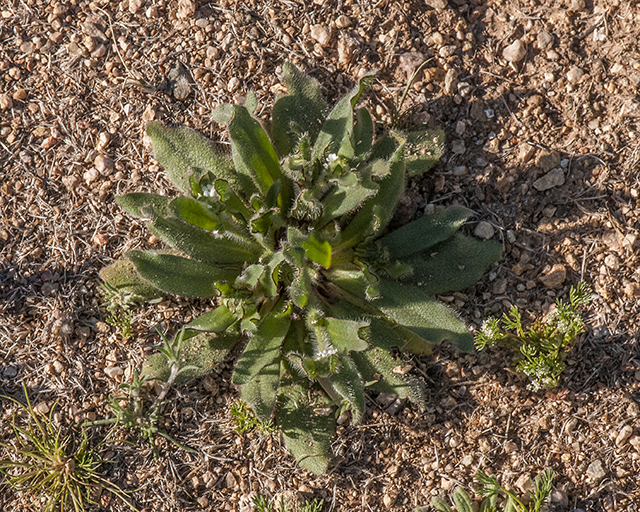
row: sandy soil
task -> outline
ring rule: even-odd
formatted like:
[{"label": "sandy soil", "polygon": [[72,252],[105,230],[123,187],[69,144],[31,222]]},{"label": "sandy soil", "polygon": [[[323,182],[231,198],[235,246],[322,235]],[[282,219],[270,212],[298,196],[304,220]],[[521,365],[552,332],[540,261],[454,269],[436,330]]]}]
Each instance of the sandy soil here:
[{"label": "sandy soil", "polygon": [[[21,398],[21,381],[43,411],[59,400],[55,420],[69,432],[78,421],[109,417],[108,399],[160,342],[154,328],[173,331],[198,308],[198,302],[169,299],[133,313],[134,336],[124,340],[107,319],[97,272],[128,249],[155,244],[145,227],[118,210],[114,195],[134,191],[172,192],[143,139],[144,122],[152,120],[189,125],[220,141],[224,131],[209,116],[214,107],[254,91],[266,116],[280,87],[278,77],[283,63],[290,60],[318,80],[330,101],[344,93],[362,73],[378,68],[377,80],[362,100],[383,123],[417,64],[429,61],[406,101],[415,119],[447,131],[445,155],[432,174],[409,182],[403,215],[407,221],[442,204],[463,203],[478,212],[468,231],[484,220],[504,246],[504,258],[474,288],[444,298],[474,328],[517,303],[529,321],[542,315],[580,279],[592,284],[596,295],[585,316],[588,331],[580,337],[558,389],[534,394],[510,368],[509,353],[495,350],[465,355],[443,346],[435,356],[406,358],[429,387],[429,408],[424,414],[410,404],[391,415],[381,401],[372,397],[363,427],[341,426],[333,446],[336,458],[328,475],[316,476],[299,469],[276,435],[236,434],[227,410],[238,397],[230,383],[231,359],[205,379],[173,390],[163,426],[177,440],[198,450],[193,455],[161,441],[157,461],[145,440],[118,432],[133,444],[111,444],[102,455],[114,461],[102,473],[131,494],[134,504],[145,511],[249,510],[255,494],[324,499],[326,511],[410,511],[458,485],[470,486],[479,468],[518,488],[546,467],[557,472],[550,510],[640,511],[640,348],[640,266],[638,262],[639,151],[640,4],[626,0],[432,0],[390,1],[322,0],[220,1],[164,0],[84,1],[7,0],[0,7],[0,393]],[[0,504],[7,512],[38,509],[8,487],[0,487]],[[11,404],[2,401],[0,437],[11,440]],[[106,493],[100,499],[105,510],[126,510]],[[97,443],[108,429],[94,428],[89,433]]]}]

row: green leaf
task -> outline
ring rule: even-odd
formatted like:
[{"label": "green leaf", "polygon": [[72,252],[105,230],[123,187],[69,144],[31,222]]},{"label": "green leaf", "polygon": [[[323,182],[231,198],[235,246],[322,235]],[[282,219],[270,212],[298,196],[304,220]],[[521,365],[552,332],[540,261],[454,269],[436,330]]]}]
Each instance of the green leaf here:
[{"label": "green leaf", "polygon": [[222,105],[213,112],[214,119],[223,124],[227,124],[232,143],[232,154],[237,173],[250,177],[257,187],[245,188],[244,193],[246,197],[250,197],[258,190],[265,198],[275,181],[280,181],[282,186],[281,197],[283,202],[281,206],[288,207],[291,200],[291,184],[282,172],[277,155],[266,133],[258,121],[251,116],[244,106]]},{"label": "green leaf", "polygon": [[356,111],[356,121],[353,132],[353,138],[354,156],[357,157],[364,155],[369,152],[372,146],[374,128],[372,119],[367,108],[358,108]]},{"label": "green leaf", "polygon": [[320,241],[313,232],[312,232],[302,244],[301,244],[305,251],[305,254],[307,258],[323,266],[328,269],[331,265],[332,248],[328,241]]},{"label": "green leaf", "polygon": [[391,219],[395,207],[403,193],[405,185],[404,150],[404,144],[400,144],[390,159],[390,174],[379,182],[379,192],[365,202],[342,232],[341,241],[337,248],[341,251],[356,246],[366,238],[382,231]]},{"label": "green leaf", "polygon": [[461,488],[457,487],[454,491],[452,497],[457,509],[457,512],[473,512],[473,504],[468,494]]},{"label": "green leaf", "polygon": [[232,383],[241,387],[243,398],[253,409],[257,416],[263,421],[269,419],[274,408],[280,375],[281,345],[289,330],[291,323],[290,316],[281,316],[276,312],[281,306],[277,306],[262,321],[254,334],[250,338],[239,359],[233,374]]},{"label": "green leaf", "polygon": [[236,287],[240,288],[245,286],[254,289],[257,285],[262,275],[266,269],[264,265],[260,264],[255,264],[253,265],[249,265],[236,280],[235,283]]},{"label": "green leaf", "polygon": [[163,196],[149,193],[130,193],[115,197],[116,201],[121,208],[131,215],[140,218],[151,218],[154,214],[163,214],[166,210],[169,203],[169,199]]},{"label": "green leaf", "polygon": [[435,131],[431,130],[421,131],[410,131],[404,134],[407,140],[407,148],[406,167],[407,175],[411,176],[421,174],[427,171],[437,163],[441,157],[444,145],[444,132],[440,130]]},{"label": "green leaf", "polygon": [[404,376],[393,371],[402,363],[392,357],[387,348],[373,347],[364,352],[352,353],[351,357],[355,363],[361,375],[364,382],[369,382],[378,381],[368,387],[373,391],[396,394],[402,399],[408,398],[419,405],[423,408],[426,406],[423,386],[418,379],[408,376]]},{"label": "green leaf", "polygon": [[429,342],[435,344],[448,340],[463,350],[469,351],[473,350],[473,338],[464,325],[449,309],[432,297],[425,294],[418,288],[393,281],[382,279],[380,283],[381,298],[372,301],[373,306],[380,309],[390,320],[410,330]]},{"label": "green leaf", "polygon": [[211,172],[217,177],[235,182],[233,164],[231,158],[217,149],[212,142],[195,131],[186,127],[166,128],[157,120],[146,124],[146,133],[152,139],[155,158],[165,169],[170,180],[179,190],[186,194],[192,193],[189,178],[194,173],[197,177],[196,181],[207,172]]},{"label": "green leaf", "polygon": [[330,379],[335,389],[351,406],[352,417],[354,424],[359,424],[364,414],[365,406],[365,401],[363,381],[353,360],[348,356],[345,355],[339,358],[339,362],[335,370]]},{"label": "green leaf", "polygon": [[[180,366],[186,370],[179,373],[176,383],[182,382],[191,378],[203,376],[211,371],[217,364],[223,360],[239,340],[239,332],[230,330],[222,333],[216,334],[192,331],[186,331],[183,340],[179,356]],[[140,377],[148,376],[166,382],[170,375],[171,370],[166,356],[160,352],[150,356],[143,364]],[[187,365],[192,368],[186,369]]]},{"label": "green leaf", "polygon": [[237,320],[234,314],[224,305],[220,305],[215,309],[201,315],[186,325],[186,328],[191,330],[211,332],[220,332],[224,331],[233,324]]},{"label": "green leaf", "polygon": [[477,282],[490,266],[500,259],[502,251],[501,243],[492,240],[480,241],[457,233],[454,237],[418,255],[405,260],[414,270],[407,280],[420,286],[421,290],[430,295],[440,294],[466,288]]},{"label": "green leaf", "polygon": [[318,229],[324,226],[330,221],[357,209],[361,205],[368,199],[377,193],[378,187],[372,182],[363,182],[351,187],[346,187],[338,184],[329,190],[323,200],[322,215],[314,224]]},{"label": "green leaf", "polygon": [[220,223],[220,219],[213,212],[200,202],[192,198],[182,196],[173,200],[169,205],[175,214],[184,221],[198,227],[208,231],[214,231]]},{"label": "green leaf", "polygon": [[316,474],[323,474],[328,467],[331,442],[335,429],[335,422],[333,415],[323,416],[315,412],[314,405],[327,407],[327,401],[318,396],[316,404],[309,404],[309,395],[308,382],[296,382],[291,377],[287,377],[282,380],[279,391],[278,400],[280,406],[277,412],[277,422],[282,431],[285,444],[302,467]]},{"label": "green leaf", "polygon": [[209,297],[217,295],[218,291],[215,287],[215,282],[233,280],[238,275],[238,271],[225,268],[215,267],[196,261],[177,256],[150,251],[144,252],[134,250],[125,253],[125,257],[134,263],[139,274],[151,284],[164,292],[182,296],[201,297]]},{"label": "green leaf", "polygon": [[101,270],[99,274],[102,280],[108,285],[120,292],[132,295],[134,299],[138,298],[145,300],[163,296],[164,292],[155,287],[148,281],[142,278],[136,269],[135,265],[127,259],[120,259]]},{"label": "green leaf", "polygon": [[351,142],[351,138],[354,126],[353,119],[353,108],[358,100],[364,89],[369,86],[373,78],[372,74],[362,78],[357,86],[339,101],[331,112],[327,117],[323,124],[312,151],[312,160],[324,161],[329,154],[334,154],[350,159],[354,157],[354,152]]},{"label": "green leaf", "polygon": [[431,215],[426,215],[396,230],[380,239],[380,241],[387,249],[392,258],[402,258],[429,248],[451,237],[464,223],[467,219],[473,215],[473,211],[461,206],[450,206],[441,212]]},{"label": "green leaf", "polygon": [[437,497],[433,497],[435,498],[432,498],[432,506],[436,508],[439,512],[453,512],[453,511],[449,505],[441,499]]},{"label": "green leaf", "polygon": [[167,244],[191,257],[204,262],[214,264],[239,264],[258,261],[260,254],[260,249],[254,248],[254,243],[245,239],[233,238],[229,236],[215,236],[209,232],[173,217],[157,217],[146,225],[154,235]]},{"label": "green leaf", "polygon": [[318,82],[306,76],[290,63],[284,63],[282,80],[287,85],[289,90],[288,94],[277,98],[273,108],[271,132],[274,145],[278,154],[282,157],[291,154],[298,143],[299,135],[307,133],[312,143],[316,140],[324,119],[327,106],[322,96]]},{"label": "green leaf", "polygon": [[358,321],[326,317],[323,321],[326,333],[331,343],[340,353],[345,355],[353,351],[358,352],[366,350],[369,346],[366,340],[361,337],[361,330],[367,328],[370,322],[366,321]]}]

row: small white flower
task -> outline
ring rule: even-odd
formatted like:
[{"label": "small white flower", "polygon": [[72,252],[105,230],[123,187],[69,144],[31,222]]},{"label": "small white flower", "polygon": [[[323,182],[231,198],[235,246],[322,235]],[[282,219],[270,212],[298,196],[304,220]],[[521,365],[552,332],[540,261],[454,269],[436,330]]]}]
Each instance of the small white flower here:
[{"label": "small white flower", "polygon": [[338,158],[337,154],[333,154],[333,153],[328,155],[327,160],[328,163],[331,163],[338,159]]}]

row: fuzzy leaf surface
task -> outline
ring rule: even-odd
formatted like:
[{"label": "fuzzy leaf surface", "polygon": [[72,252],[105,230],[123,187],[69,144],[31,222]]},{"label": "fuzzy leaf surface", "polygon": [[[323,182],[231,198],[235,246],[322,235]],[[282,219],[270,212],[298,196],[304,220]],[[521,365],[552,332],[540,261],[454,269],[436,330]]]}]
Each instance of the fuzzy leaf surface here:
[{"label": "fuzzy leaf surface", "polygon": [[[285,444],[302,467],[316,474],[323,474],[328,466],[331,441],[335,431],[335,422],[333,415],[323,416],[316,413],[313,406],[317,404],[310,404],[308,399],[309,391],[308,387],[288,377],[281,382],[278,398],[279,406],[277,413],[277,422],[282,431]],[[317,399],[321,401],[317,405],[327,405],[326,400]]]},{"label": "fuzzy leaf surface", "polygon": [[461,206],[450,206],[441,212],[431,215],[426,215],[396,230],[380,239],[380,241],[387,249],[392,258],[403,258],[431,247],[451,237],[464,223],[467,219],[473,215],[473,211]]},{"label": "fuzzy leaf surface", "polygon": [[307,133],[311,142],[315,141],[322,126],[327,106],[322,96],[319,83],[315,80],[302,73],[294,66],[286,62],[283,67],[283,80],[288,87],[289,93],[278,98],[273,106],[271,133],[276,151],[281,157],[292,153],[298,142],[299,135]]},{"label": "fuzzy leaf surface", "polygon": [[234,279],[240,271],[217,267],[213,267],[204,263],[177,256],[149,251],[145,252],[132,250],[126,253],[125,257],[133,262],[139,274],[153,285],[164,292],[182,296],[199,297],[209,297],[217,295],[218,291],[213,284],[217,281],[228,281]]},{"label": "fuzzy leaf surface", "polygon": [[427,171],[435,165],[441,157],[444,144],[444,132],[440,130],[416,130],[407,132],[404,134],[407,140],[407,147],[406,168],[408,176],[418,175]]},{"label": "fuzzy leaf surface", "polygon": [[130,193],[115,197],[116,201],[121,208],[131,215],[138,218],[152,218],[153,214],[163,214],[166,210],[169,203],[169,199],[163,196],[149,193]]},{"label": "fuzzy leaf surface", "polygon": [[215,309],[201,315],[186,325],[186,328],[197,331],[216,332],[222,332],[232,325],[236,320],[236,318],[230,310],[224,305],[220,305]]},{"label": "fuzzy leaf surface", "polygon": [[449,309],[434,298],[427,295],[418,288],[390,280],[382,279],[380,283],[381,297],[371,303],[378,308],[391,320],[417,334],[422,338],[431,343],[438,344],[444,340],[448,340],[462,350],[473,351],[473,338],[464,325]]},{"label": "fuzzy leaf surface", "polygon": [[352,359],[345,355],[340,358],[336,369],[330,379],[335,389],[351,406],[352,418],[355,424],[359,424],[364,413],[365,407],[365,401],[363,380],[357,368]]},{"label": "fuzzy leaf surface", "polygon": [[103,281],[120,292],[132,295],[134,298],[149,299],[163,296],[164,292],[155,287],[148,281],[142,278],[136,269],[136,267],[129,259],[120,259],[101,270],[99,274]]},{"label": "fuzzy leaf surface", "polygon": [[190,175],[195,174],[198,179],[209,170],[217,177],[227,179],[234,179],[233,163],[230,157],[219,150],[211,141],[192,129],[184,127],[172,128],[167,128],[157,121],[153,121],[146,124],[146,132],[153,142],[154,156],[165,169],[170,180],[176,188],[186,194],[191,194]]},{"label": "fuzzy leaf surface", "polygon": [[405,260],[413,269],[413,273],[406,279],[419,286],[421,290],[430,295],[434,295],[464,289],[477,282],[490,266],[501,258],[502,250],[501,244],[493,240],[482,241],[456,233],[454,237],[420,254]]},{"label": "fuzzy leaf surface", "polygon": [[236,238],[221,236],[215,236],[208,232],[174,217],[158,217],[148,223],[149,230],[163,242],[195,259],[212,264],[241,264],[245,262],[253,262],[258,260],[259,256],[248,246],[251,241],[247,241],[245,246]]},{"label": "fuzzy leaf surface", "polygon": [[208,231],[214,231],[220,223],[220,219],[204,205],[195,199],[184,196],[180,196],[172,201],[169,206],[172,210],[179,218],[188,223]]}]

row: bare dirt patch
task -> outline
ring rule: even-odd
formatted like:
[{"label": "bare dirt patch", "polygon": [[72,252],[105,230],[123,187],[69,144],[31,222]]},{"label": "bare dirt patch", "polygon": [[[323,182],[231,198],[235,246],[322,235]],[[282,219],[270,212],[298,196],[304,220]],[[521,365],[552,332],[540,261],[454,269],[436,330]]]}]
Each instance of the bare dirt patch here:
[{"label": "bare dirt patch", "polygon": [[[318,477],[299,469],[275,436],[237,435],[227,412],[237,395],[230,384],[231,359],[206,379],[174,390],[164,426],[173,437],[199,451],[194,455],[160,441],[157,461],[145,441],[131,437],[132,445],[112,445],[103,474],[132,494],[137,507],[147,510],[249,510],[252,495],[290,492],[326,500],[325,510],[410,510],[457,485],[470,485],[478,468],[497,475],[512,486],[548,467],[557,472],[552,510],[640,511],[640,349],[640,267],[638,260],[640,57],[638,44],[640,5],[624,0],[481,1],[435,0],[360,2],[349,0],[211,2],[184,0],[65,1],[9,0],[0,9],[0,392],[18,397],[24,380],[34,402],[59,403],[56,421],[70,428],[79,420],[108,417],[108,397],[159,343],[154,327],[173,332],[199,305],[174,299],[134,312],[134,336],[124,341],[106,321],[97,272],[128,249],[155,244],[145,227],[118,211],[114,195],[134,191],[170,191],[142,138],[145,120],[190,125],[217,140],[224,132],[209,116],[214,106],[255,91],[265,113],[270,111],[283,62],[291,61],[319,80],[328,99],[337,99],[362,73],[378,68],[378,78],[363,100],[380,122],[388,121],[391,101],[398,98],[412,70],[425,59],[429,63],[407,98],[415,119],[447,131],[445,156],[430,176],[409,182],[405,220],[453,202],[470,206],[504,244],[504,258],[475,288],[445,298],[474,329],[489,315],[500,315],[515,303],[532,318],[543,314],[581,278],[597,292],[587,314],[587,332],[580,338],[558,389],[543,393],[528,392],[526,382],[508,370],[508,353],[461,354],[444,346],[435,356],[411,358],[415,375],[426,381],[431,396],[427,412],[408,406],[391,415],[387,405],[372,397],[363,427],[342,426],[334,443],[336,460],[329,474]],[[0,489],[2,510],[33,510],[33,505],[5,487]],[[4,443],[11,437],[9,402],[3,401],[1,434]],[[105,510],[126,510],[106,494],[101,500]],[[543,279],[561,265],[565,279]],[[92,430],[97,441],[107,430]]]}]

